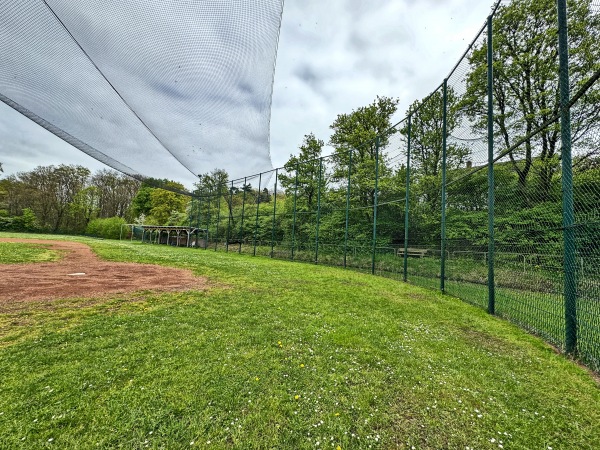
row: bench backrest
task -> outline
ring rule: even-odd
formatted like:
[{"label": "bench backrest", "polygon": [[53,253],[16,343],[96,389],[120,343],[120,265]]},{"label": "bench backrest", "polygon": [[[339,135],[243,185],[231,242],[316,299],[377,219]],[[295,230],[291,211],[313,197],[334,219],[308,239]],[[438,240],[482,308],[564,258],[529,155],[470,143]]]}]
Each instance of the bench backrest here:
[{"label": "bench backrest", "polygon": [[[418,255],[425,255],[428,251],[427,249],[413,248],[408,247],[410,248],[407,248],[407,254]],[[398,248],[397,253],[398,254],[404,254],[404,248]]]}]

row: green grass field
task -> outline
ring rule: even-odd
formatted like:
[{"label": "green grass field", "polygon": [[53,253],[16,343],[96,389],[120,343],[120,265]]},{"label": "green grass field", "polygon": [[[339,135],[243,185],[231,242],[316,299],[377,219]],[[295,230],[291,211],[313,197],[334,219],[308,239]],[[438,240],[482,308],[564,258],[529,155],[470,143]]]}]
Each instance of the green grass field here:
[{"label": "green grass field", "polygon": [[61,257],[60,252],[48,249],[44,245],[36,244],[23,244],[8,242],[0,242],[0,264],[9,264],[33,262],[42,262],[55,261]]},{"label": "green grass field", "polygon": [[[185,448],[372,449],[595,449],[600,448],[600,387],[589,372],[558,354],[538,338],[459,300],[389,279],[338,269],[241,255],[155,245],[73,238],[88,243],[101,257],[109,260],[151,263],[187,268],[209,280],[207,291],[160,294],[148,292],[90,300],[73,299],[31,303],[0,314],[0,449],[72,448],[181,449]],[[19,245],[20,259],[36,261],[28,246]]]},{"label": "green grass field", "polygon": [[[495,260],[495,314],[513,322],[528,331],[542,337],[548,342],[564,351],[565,343],[565,320],[563,274],[560,261],[547,255],[532,255],[547,259],[539,266],[522,254],[497,252]],[[600,303],[598,299],[600,292],[600,278],[593,259],[580,258],[578,262],[577,283],[578,350],[580,360],[593,370],[600,373]],[[446,277],[445,292],[484,309],[488,309],[488,266],[481,254],[472,254],[468,252],[459,252],[448,256],[445,273]],[[408,258],[407,279],[409,283],[434,290],[440,290],[441,262],[440,257],[429,256],[421,258]],[[403,259],[396,256],[388,249],[380,248],[375,257],[375,274],[403,281]],[[363,247],[363,253],[348,252],[347,267],[364,273],[372,273],[372,257],[369,253],[371,249]],[[324,246],[324,250],[319,253],[319,265],[343,266],[343,246]],[[314,246],[311,251],[303,250],[294,253],[298,261],[315,262]],[[276,258],[290,259],[290,251],[278,251]],[[253,253],[253,246],[247,245],[242,247],[242,253]],[[257,246],[257,255],[270,255],[267,251]],[[588,269],[583,271],[584,261]],[[232,251],[237,252],[236,245]]]}]

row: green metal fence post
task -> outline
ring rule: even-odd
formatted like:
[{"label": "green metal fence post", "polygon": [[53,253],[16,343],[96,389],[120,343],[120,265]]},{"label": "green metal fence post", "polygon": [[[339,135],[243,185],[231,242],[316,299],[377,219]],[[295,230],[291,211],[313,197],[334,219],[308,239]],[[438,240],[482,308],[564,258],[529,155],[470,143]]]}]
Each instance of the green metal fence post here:
[{"label": "green metal fence post", "polygon": [[374,274],[375,272],[376,249],[377,227],[378,186],[379,168],[379,152],[380,138],[378,135],[376,139],[375,156],[375,175],[374,194],[373,217],[373,226],[372,249],[372,262],[371,273]]},{"label": "green metal fence post", "polygon": [[261,196],[261,192],[262,172],[259,176],[258,194],[257,199],[256,217],[254,230],[253,255],[254,256],[256,256],[256,239],[258,227],[259,211]]},{"label": "green metal fence post", "polygon": [[570,110],[568,106],[570,94],[569,89],[569,66],[567,16],[567,7],[566,0],[557,0],[559,40],[559,80],[561,111],[560,123],[561,127],[562,187],[563,220],[564,260],[564,273],[565,321],[565,346],[568,353],[574,354],[577,350],[577,307],[576,254],[574,226],[573,185],[572,167]]},{"label": "green metal fence post", "polygon": [[217,251],[217,248],[219,237],[220,213],[220,204],[222,193],[222,189],[221,184],[218,184],[217,199],[217,218],[215,236],[215,251]]},{"label": "green metal fence post", "polygon": [[293,214],[293,220],[292,235],[291,260],[294,261],[295,240],[296,218],[297,193],[298,187],[298,181],[299,163],[296,164],[295,185],[294,191]]},{"label": "green metal fence post", "polygon": [[206,222],[205,239],[205,243],[204,248],[206,251],[208,247],[209,233],[210,220],[210,216],[211,208],[210,210],[211,204],[211,194],[209,194],[207,204],[207,218]]},{"label": "green metal fence post", "polygon": [[[190,233],[192,229],[193,225],[194,202],[194,198],[192,194],[190,204],[189,222],[189,226],[188,239],[187,246],[190,247]],[[144,241],[144,232],[142,235],[142,244]]]},{"label": "green metal fence post", "polygon": [[488,314],[495,314],[495,287],[494,264],[495,247],[494,236],[494,213],[495,195],[494,190],[495,186],[494,173],[494,129],[493,122],[494,118],[493,107],[493,33],[492,16],[490,15],[487,20],[487,102],[488,154],[488,262]]},{"label": "green metal fence post", "polygon": [[319,170],[317,200],[317,206],[316,229],[316,237],[315,242],[316,246],[315,251],[315,264],[318,264],[319,237],[320,216],[321,206],[321,188],[322,174],[323,158],[319,158]]},{"label": "green metal fence post", "polygon": [[199,233],[201,221],[201,213],[202,199],[201,195],[202,193],[199,189],[199,195],[197,201],[197,209],[198,207],[197,216],[197,220],[196,227],[198,231],[197,235],[196,236],[196,246],[198,249],[199,245],[198,239],[199,237]]},{"label": "green metal fence post", "polygon": [[244,224],[245,212],[246,190],[247,182],[247,177],[245,177],[244,180],[243,189],[242,187],[243,192],[242,213],[241,218],[240,229],[238,239],[239,237],[239,246],[238,253],[241,254],[242,244],[244,233],[245,235],[243,228]]},{"label": "green metal fence post", "polygon": [[440,289],[442,293],[445,293],[445,283],[446,241],[446,174],[447,144],[446,140],[447,136],[447,79],[444,79],[443,86],[443,111],[442,134],[442,182],[441,205],[441,256],[440,279]]},{"label": "green metal fence post", "polygon": [[230,238],[230,230],[231,224],[233,217],[233,205],[232,201],[233,197],[233,181],[231,181],[230,194],[230,200],[228,206],[228,224],[226,236],[226,251],[228,254],[228,250]]},{"label": "green metal fence post", "polygon": [[349,220],[349,210],[351,187],[351,180],[352,160],[352,156],[354,150],[350,149],[349,154],[348,174],[347,181],[346,204],[345,219],[345,224],[344,247],[344,258],[343,267],[346,268],[347,266],[347,256],[348,242]]},{"label": "green metal fence post", "polygon": [[272,259],[274,255],[274,242],[275,232],[276,210],[277,195],[278,173],[278,169],[276,169],[275,172],[275,177],[274,194],[273,199],[274,197],[273,208],[272,230],[271,243],[271,253],[270,255]]},{"label": "green metal fence post", "polygon": [[403,281],[407,283],[408,257],[409,224],[410,188],[410,165],[411,143],[411,122],[412,118],[409,110],[408,120],[407,139],[407,149],[406,172],[405,198],[404,239],[403,271]]}]

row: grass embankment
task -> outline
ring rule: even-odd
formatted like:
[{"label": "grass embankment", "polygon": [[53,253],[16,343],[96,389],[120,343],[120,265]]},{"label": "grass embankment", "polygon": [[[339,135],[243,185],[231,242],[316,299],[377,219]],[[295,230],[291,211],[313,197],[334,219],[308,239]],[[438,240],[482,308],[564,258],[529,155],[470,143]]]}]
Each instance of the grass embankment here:
[{"label": "grass embankment", "polygon": [[5,330],[0,351],[0,448],[286,448],[380,448],[519,449],[600,448],[600,388],[587,372],[556,353],[537,338],[456,299],[445,297],[397,281],[336,269],[192,249],[102,241],[86,240],[101,257],[118,261],[150,262],[187,268],[209,278],[213,287],[205,292],[157,294],[146,293],[94,302],[73,300],[30,304],[26,308],[0,315]]}]

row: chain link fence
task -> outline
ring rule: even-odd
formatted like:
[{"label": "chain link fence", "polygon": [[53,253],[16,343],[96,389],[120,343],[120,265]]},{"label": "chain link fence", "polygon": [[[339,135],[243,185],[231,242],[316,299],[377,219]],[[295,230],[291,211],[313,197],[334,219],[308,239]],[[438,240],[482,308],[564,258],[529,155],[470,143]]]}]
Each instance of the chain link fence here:
[{"label": "chain link fence", "polygon": [[411,106],[406,117],[389,129],[378,129],[375,137],[351,149],[338,148],[334,154],[323,158],[294,158],[283,168],[202,188],[196,192],[190,221],[205,233],[204,248],[342,267],[394,278],[451,294],[509,320],[538,335],[559,348],[576,355],[593,370],[600,371],[600,82],[600,4],[596,1],[577,1],[565,17],[564,2],[549,1],[525,0],[521,2],[499,2],[458,63],[435,91]]}]

